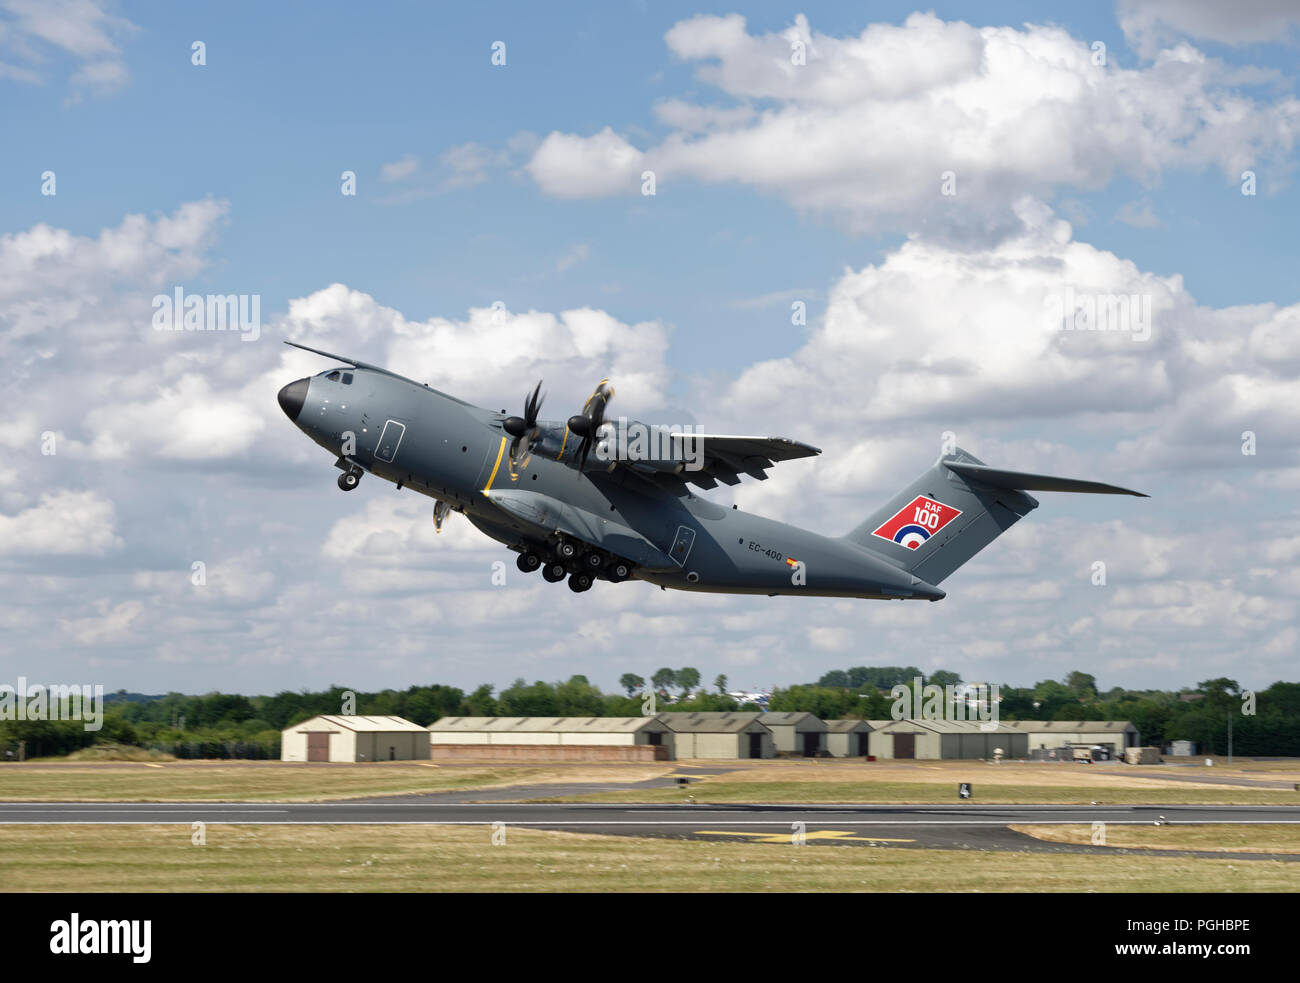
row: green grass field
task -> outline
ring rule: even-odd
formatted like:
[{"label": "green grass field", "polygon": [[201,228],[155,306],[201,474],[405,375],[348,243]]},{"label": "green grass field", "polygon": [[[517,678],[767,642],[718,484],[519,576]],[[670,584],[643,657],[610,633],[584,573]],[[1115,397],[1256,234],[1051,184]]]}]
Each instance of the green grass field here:
[{"label": "green grass field", "polygon": [[844,892],[1080,892],[1295,891],[1297,867],[1289,862],[904,849],[623,838],[508,828],[504,845],[493,845],[490,827],[209,826],[205,846],[192,845],[189,825],[151,826],[41,826],[0,828],[0,865],[12,874],[5,885],[9,891],[162,892],[320,891],[727,892]]}]

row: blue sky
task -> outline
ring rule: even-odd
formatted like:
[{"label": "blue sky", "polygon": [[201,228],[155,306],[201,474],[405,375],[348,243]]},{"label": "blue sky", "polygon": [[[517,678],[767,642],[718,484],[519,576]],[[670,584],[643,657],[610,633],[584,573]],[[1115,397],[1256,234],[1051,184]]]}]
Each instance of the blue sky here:
[{"label": "blue sky", "polygon": [[[1102,683],[1174,685],[1217,674],[1215,661],[1264,650],[1257,684],[1295,652],[1296,624],[1275,612],[1295,600],[1284,571],[1296,536],[1297,455],[1284,394],[1296,377],[1286,312],[1297,306],[1295,21],[1270,0],[1243,2],[1225,36],[1214,4],[931,4],[932,21],[909,21],[913,5],[496,4],[463,9],[414,4],[45,4],[0,0],[0,234],[1,332],[10,380],[26,397],[14,444],[34,454],[27,432],[58,431],[70,448],[61,458],[28,460],[37,482],[0,484],[0,515],[19,542],[42,518],[41,495],[75,495],[86,521],[113,534],[85,550],[33,539],[0,555],[0,570],[22,589],[9,636],[70,674],[94,666],[114,688],[198,690],[225,684],[236,667],[248,692],[349,680],[363,686],[478,682],[489,618],[459,618],[449,604],[436,618],[441,665],[419,655],[432,622],[418,608],[419,585],[497,558],[490,543],[458,538],[441,559],[414,532],[392,610],[372,612],[303,654],[302,623],[334,616],[303,604],[294,570],[310,563],[317,594],[344,604],[354,589],[346,549],[321,546],[342,527],[425,521],[420,504],[389,514],[374,499],[329,497],[328,471],[261,396],[306,361],[284,361],[278,339],[326,337],[358,357],[419,369],[471,397],[502,406],[547,372],[554,413],[565,414],[635,337],[661,339],[626,407],[786,434],[829,449],[821,461],[739,499],[831,533],[850,526],[929,459],[940,429],[976,434],[971,450],[1026,470],[1072,470],[1165,492],[1160,510],[1144,520],[1099,501],[1051,501],[1053,519],[972,577],[1052,579],[1062,572],[1015,558],[1082,540],[1097,553],[1154,536],[1130,610],[1154,611],[1168,629],[1137,639],[1069,592],[978,627],[1004,647],[969,646],[971,606],[897,616],[817,601],[795,618],[766,614],[764,643],[708,628],[709,666],[753,685],[798,682],[840,665],[901,660],[1026,683],[1105,655]],[[906,297],[961,297],[974,318],[1004,316],[993,292],[1014,281],[1022,250],[1037,264],[1061,263],[1114,284],[1147,283],[1170,313],[1150,359],[1090,352],[1035,389],[1015,351],[970,356],[980,370],[927,405],[909,403],[910,343],[966,331],[960,310],[903,311]],[[1026,88],[1059,83],[1053,67],[1104,41],[1105,76],[1069,69],[1088,83],[1036,118],[1060,149],[1006,127],[989,150],[943,134],[952,105],[976,122],[1032,96],[980,84],[998,50],[962,69],[920,40],[928,31],[963,52],[998,27],[1038,60],[1024,70]],[[603,355],[493,365],[477,375],[450,368],[480,338],[472,312],[498,300],[514,314],[603,310],[621,326]],[[493,639],[491,682],[583,672],[604,685],[657,657],[622,600],[588,632],[623,648],[628,664],[598,665],[565,648],[570,623],[535,591],[536,635]],[[260,293],[267,340],[150,338],[139,298],[178,285],[195,292]],[[598,190],[621,176],[546,154],[553,146],[592,147],[603,131],[661,174],[656,196]],[[762,73],[803,14],[827,90],[772,89]],[[206,555],[233,572],[222,602],[195,613],[167,587],[166,572]],[[853,128],[858,120],[895,118],[889,77],[858,93],[854,77],[890,56],[890,45],[915,46],[896,84],[918,107],[905,128]],[[167,431],[145,440],[155,417],[211,405],[209,454]],[[775,121],[788,122],[828,148],[805,168],[782,169]],[[913,178],[937,185],[946,156],[970,154],[951,220]],[[749,113],[744,122],[683,129],[665,118],[665,104]],[[1217,602],[1211,585],[1230,582],[1233,629],[1169,612]],[[1223,508],[1236,495],[1234,511],[1276,520],[1221,544]],[[38,226],[64,230],[92,256],[85,261],[33,244]],[[372,322],[348,329],[322,292],[338,282]],[[1229,452],[1253,413],[1269,438],[1253,461]],[[459,352],[419,346],[441,321],[454,322]],[[144,215],[146,244],[113,247],[127,215]],[[179,246],[163,225],[189,203],[201,212]],[[819,372],[859,358],[865,392]],[[347,651],[370,644],[399,653],[359,670]],[[884,322],[879,352],[835,345]],[[1235,171],[1243,159],[1258,173],[1259,195],[1243,197]],[[1065,259],[1049,228],[1069,220],[1076,260]],[[1204,648],[1184,671],[1169,656],[1194,635]],[[729,601],[696,616],[744,618],[752,601]],[[956,282],[992,262],[1007,271],[995,284]],[[808,326],[790,324],[791,297],[808,303]],[[518,319],[509,336],[524,349],[536,325]],[[356,171],[358,195],[339,194],[341,171]],[[57,172],[58,195],[39,194],[44,170]],[[194,40],[206,44],[206,66],[190,64]],[[491,64],[492,42],[506,43],[506,66]],[[1052,217],[1024,220],[1024,199]],[[921,341],[915,357],[943,364]]]},{"label": "blue sky", "polygon": [[[344,280],[415,317],[452,314],[502,298],[513,309],[555,310],[608,298],[627,320],[662,319],[672,325],[675,361],[732,371],[757,354],[781,355],[790,340],[785,309],[732,306],[776,292],[812,288],[812,310],[840,269],[873,261],[907,234],[852,235],[827,217],[804,218],[753,189],[687,185],[673,189],[672,200],[556,202],[502,168],[483,184],[393,205],[378,177],[381,166],[410,154],[427,161],[466,141],[500,148],[518,133],[591,132],[609,124],[653,135],[664,131],[651,112],[654,102],[692,92],[714,97],[663,44],[663,32],[694,13],[731,13],[727,5],[497,5],[453,13],[428,5],[378,5],[362,14],[347,4],[123,5],[120,12],[139,27],[120,42],[133,79],[122,91],[69,106],[54,65],[44,87],[6,86],[4,106],[10,147],[0,162],[3,211],[14,229],[46,221],[85,235],[117,222],[124,211],[159,212],[205,195],[232,202],[218,262],[196,289],[220,289],[223,281],[255,285],[271,310],[332,280]],[[1202,170],[1164,175],[1150,188],[1129,179],[1064,194],[1094,216],[1080,236],[1158,273],[1182,273],[1196,298],[1214,305],[1300,300],[1293,212],[1264,197],[1244,201],[1220,172]],[[940,16],[981,24],[1055,23],[1081,39],[1102,40],[1120,64],[1135,63],[1111,10],[1062,4],[1045,18],[1041,3],[927,6]],[[1293,45],[1203,46],[1229,63],[1287,69]],[[860,31],[864,22],[858,5],[831,5],[810,14],[825,33]],[[782,30],[795,8],[759,3],[744,10],[751,32]],[[1160,228],[1133,228],[1115,217],[1125,203],[1146,196],[1156,205]],[[580,268],[556,274],[554,262],[579,243],[590,243],[594,257]],[[33,176],[49,167],[59,174],[60,192],[54,202],[32,194]],[[870,20],[900,21],[917,7],[873,3]],[[362,190],[355,200],[338,195],[340,172],[356,171]],[[207,43],[207,66],[190,65],[192,41]],[[490,64],[490,44],[507,42],[507,66]],[[1289,174],[1260,178],[1289,188]]]}]

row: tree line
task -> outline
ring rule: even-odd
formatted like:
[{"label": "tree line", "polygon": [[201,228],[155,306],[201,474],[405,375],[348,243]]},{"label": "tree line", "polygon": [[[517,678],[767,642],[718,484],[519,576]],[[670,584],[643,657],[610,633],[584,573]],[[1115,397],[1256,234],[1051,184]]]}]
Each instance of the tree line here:
[{"label": "tree line", "polygon": [[[119,692],[106,696],[102,731],[86,732],[79,721],[0,721],[0,756],[12,756],[23,741],[27,757],[62,755],[96,744],[118,744],[153,749],[180,757],[279,758],[281,730],[320,714],[396,715],[425,726],[445,716],[638,716],[649,709],[647,694],[654,693],[654,709],[690,712],[758,710],[727,695],[727,678],[719,674],[710,691],[701,689],[698,669],[660,669],[647,679],[629,672],[620,678],[621,692],[605,693],[580,674],[559,682],[517,680],[501,691],[486,683],[471,691],[438,684],[365,692],[343,687],[260,696],[221,693],[148,695]],[[1245,755],[1300,755],[1300,683],[1277,682],[1252,696],[1228,677],[1203,681],[1191,690],[1172,691],[1112,689],[1099,693],[1094,676],[1076,670],[1061,680],[1045,680],[1028,687],[1000,686],[999,716],[1005,720],[1132,720],[1145,744],[1161,745],[1176,739],[1195,740],[1201,753],[1226,754],[1228,726],[1232,720],[1234,753]],[[890,687],[915,683],[960,686],[959,674],[942,670],[927,675],[915,667],[858,667],[827,672],[815,682],[774,689],[765,708],[772,711],[808,711],[824,719],[890,719]]]}]

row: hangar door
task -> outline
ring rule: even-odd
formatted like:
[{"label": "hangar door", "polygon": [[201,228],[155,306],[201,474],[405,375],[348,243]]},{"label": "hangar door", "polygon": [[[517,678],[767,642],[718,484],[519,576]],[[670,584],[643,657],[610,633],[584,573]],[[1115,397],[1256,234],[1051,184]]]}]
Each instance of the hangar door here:
[{"label": "hangar door", "polygon": [[899,759],[915,759],[915,739],[916,735],[911,733],[896,733],[893,735],[894,749],[894,758]]},{"label": "hangar door", "polygon": [[330,732],[309,732],[307,736],[307,758],[309,762],[314,761],[329,762],[329,748]]},{"label": "hangar door", "polygon": [[762,758],[762,732],[752,732],[748,735],[749,743],[749,758],[754,759],[758,759]]}]

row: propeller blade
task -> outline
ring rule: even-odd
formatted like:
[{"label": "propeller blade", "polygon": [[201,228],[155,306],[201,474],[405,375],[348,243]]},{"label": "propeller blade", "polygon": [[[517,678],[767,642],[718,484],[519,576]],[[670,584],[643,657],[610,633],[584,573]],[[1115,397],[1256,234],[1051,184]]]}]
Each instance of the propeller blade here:
[{"label": "propeller blade", "polygon": [[584,471],[591,447],[598,437],[600,429],[604,422],[606,408],[614,393],[613,387],[609,385],[608,379],[603,379],[598,385],[584,405],[582,414],[571,417],[568,423],[569,429],[582,439],[576,453],[579,471]]},{"label": "propeller blade", "polygon": [[541,392],[542,379],[530,394],[525,395],[524,417],[511,416],[502,421],[502,428],[508,434],[514,437],[509,449],[509,463],[512,476],[518,468],[526,467],[534,444],[539,437],[541,432],[537,424],[538,414],[545,397]]},{"label": "propeller blade", "polygon": [[529,429],[535,427],[540,409],[545,397],[544,395],[540,395],[542,380],[540,380],[531,395],[526,398],[525,409],[525,421]]}]

